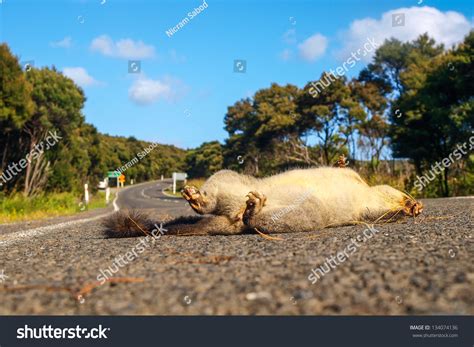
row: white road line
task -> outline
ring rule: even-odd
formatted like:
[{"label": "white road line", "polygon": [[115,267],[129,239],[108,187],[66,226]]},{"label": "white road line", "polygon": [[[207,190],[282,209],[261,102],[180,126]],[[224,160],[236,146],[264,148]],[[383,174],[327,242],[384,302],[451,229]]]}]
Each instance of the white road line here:
[{"label": "white road line", "polygon": [[170,185],[163,188],[161,192],[162,192],[162,194],[168,197],[172,197],[177,198],[173,195],[171,195],[166,192],[165,193],[165,189],[172,187],[172,184],[170,184]]},{"label": "white road line", "polygon": [[113,201],[113,206],[114,210],[108,213],[93,217],[75,220],[36,228],[26,230],[14,233],[8,234],[2,239],[2,236],[0,236],[0,246],[8,246],[19,241],[23,239],[42,235],[55,230],[73,226],[101,219],[110,215],[120,210],[120,208],[117,203],[119,195],[119,191],[117,191],[116,195]]},{"label": "white road line", "polygon": [[2,240],[0,238],[0,246],[7,246],[26,238],[30,238],[35,236],[39,236],[52,231],[63,228],[74,226],[80,224],[89,222],[101,219],[110,215],[120,210],[120,209],[117,203],[119,192],[117,191],[115,198],[113,202],[114,211],[108,213],[93,217],[82,219],[65,222],[59,224],[55,224],[37,228],[29,229],[22,231],[6,235],[6,239]]},{"label": "white road line", "polygon": [[[161,191],[163,195],[168,196],[169,196],[167,193],[166,194],[164,190],[169,187],[164,187],[164,189],[163,187]],[[172,185],[168,186],[171,187],[171,186]]]},{"label": "white road line", "polygon": [[0,246],[7,246],[12,244],[23,239],[42,235],[55,230],[64,228],[69,227],[80,224],[97,220],[105,217],[110,215],[116,211],[105,214],[85,219],[71,221],[37,228],[31,229],[11,234],[7,234],[8,238],[4,240],[0,240]]},{"label": "white road line", "polygon": [[[152,199],[156,199],[155,198],[144,193],[145,189],[146,189],[148,188],[144,188],[141,192],[141,195],[146,198]],[[156,186],[159,188],[160,188],[160,184],[159,182]]]}]

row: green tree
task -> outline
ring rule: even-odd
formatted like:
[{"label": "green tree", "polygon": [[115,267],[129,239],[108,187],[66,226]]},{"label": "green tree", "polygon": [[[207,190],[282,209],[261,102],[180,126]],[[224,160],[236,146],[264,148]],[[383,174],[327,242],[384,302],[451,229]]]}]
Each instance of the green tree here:
[{"label": "green tree", "polygon": [[429,38],[428,34],[424,34],[412,42],[402,42],[394,38],[385,41],[376,51],[372,61],[361,73],[361,77],[364,81],[368,79],[379,84],[392,99],[398,97],[405,89],[405,81],[401,78],[401,74],[408,69],[411,64],[419,64],[423,58],[428,64],[430,59],[435,57],[442,53],[444,49],[443,45],[437,45],[433,39]]},{"label": "green tree", "polygon": [[222,145],[217,141],[213,141],[211,142],[206,142],[197,148],[189,151],[185,158],[186,166],[186,170],[190,178],[201,177],[208,177],[214,173],[222,169],[223,163]]},{"label": "green tree", "polygon": [[[57,145],[50,151],[42,151],[38,157],[28,161],[25,172],[23,190],[25,196],[36,194],[42,190],[50,173],[50,161],[57,161],[57,169],[53,174],[57,183],[61,182],[61,188],[70,188],[74,179],[87,176],[88,160],[87,147],[80,135],[80,128],[84,123],[84,117],[81,112],[85,101],[85,97],[82,90],[69,78],[52,68],[33,69],[27,72],[27,78],[33,87],[32,94],[32,99],[34,103],[34,111],[23,126],[23,131],[27,136],[28,141],[25,145],[26,153],[32,152],[45,138],[48,133],[57,132],[62,138],[62,143]],[[71,168],[75,166],[76,172]]]},{"label": "green tree", "polygon": [[30,116],[33,109],[33,104],[31,100],[31,93],[32,87],[27,81],[17,59],[11,52],[9,48],[6,44],[1,44],[0,47],[0,143],[1,152],[0,171],[4,171],[9,163],[15,160],[19,159],[19,148],[20,144],[18,140],[22,128]]},{"label": "green tree", "polygon": [[229,133],[229,138],[226,142],[224,150],[226,167],[237,169],[243,168],[244,172],[256,175],[271,173],[293,161],[301,162],[303,160],[294,149],[299,150],[300,140],[297,123],[299,118],[297,111],[297,102],[300,91],[296,86],[290,85],[280,86],[274,82],[269,88],[265,88],[256,92],[252,99],[245,99],[239,101],[229,108],[224,120],[226,129]]},{"label": "green tree", "polygon": [[[396,157],[406,157],[412,159],[419,174],[425,172],[436,162],[440,162],[451,155],[458,145],[467,142],[474,128],[474,95],[473,80],[474,32],[471,31],[462,44],[450,51],[439,55],[427,62],[423,60],[423,55],[416,51],[411,56],[413,62],[400,76],[401,82],[405,87],[405,93],[400,96],[394,107],[400,110],[401,117],[392,115],[392,148]],[[449,180],[452,167],[446,167],[440,177],[440,193],[445,196],[450,195]]]},{"label": "green tree", "polygon": [[388,143],[388,136],[389,126],[386,111],[388,107],[388,101],[385,95],[384,84],[379,83],[379,81],[368,78],[362,73],[357,81],[353,81],[353,89],[352,87],[353,98],[358,105],[357,109],[362,111],[357,119],[357,124],[354,126],[358,129],[359,137],[359,143],[361,148],[367,148],[369,152],[370,163],[370,167],[373,172],[376,172],[380,163],[382,152]]},{"label": "green tree", "polygon": [[242,170],[250,174],[258,175],[260,171],[260,158],[262,154],[256,146],[255,133],[258,128],[258,120],[252,99],[247,98],[238,101],[233,105],[228,107],[228,110],[224,118],[224,129],[229,133],[229,137],[225,142],[223,150],[224,160],[224,166],[230,169],[237,170]]},{"label": "green tree", "polygon": [[[342,153],[347,153],[347,147],[350,137],[348,133],[344,134],[340,130],[351,131],[351,127],[347,127],[348,115],[353,115],[350,108],[354,106],[350,101],[351,97],[351,90],[348,85],[345,77],[337,77],[331,74],[324,72],[318,81],[311,82],[306,85],[298,101],[298,109],[302,116],[300,124],[300,133],[304,135],[315,135],[318,140],[317,144],[320,150],[320,157],[319,162],[325,165],[329,165],[333,164],[335,158]],[[324,85],[316,95],[312,90],[314,85]]]},{"label": "green tree", "polygon": [[[10,163],[22,160],[34,150],[40,154],[30,156],[25,168],[7,184],[8,193],[23,191],[24,196],[32,196],[46,192],[81,191],[84,183],[89,183],[91,188],[95,188],[98,181],[104,178],[107,171],[116,169],[133,160],[135,165],[127,170],[126,177],[141,181],[160,178],[160,175],[170,176],[173,171],[183,171],[186,151],[172,146],[160,145],[138,140],[132,136],[128,138],[111,136],[100,134],[94,126],[86,123],[82,111],[85,101],[84,93],[73,81],[53,68],[32,69],[23,73],[18,63],[18,59],[12,55],[7,45],[2,43],[0,50],[0,124],[1,171]],[[55,133],[60,137],[59,142],[47,149],[43,139],[50,133]]]}]

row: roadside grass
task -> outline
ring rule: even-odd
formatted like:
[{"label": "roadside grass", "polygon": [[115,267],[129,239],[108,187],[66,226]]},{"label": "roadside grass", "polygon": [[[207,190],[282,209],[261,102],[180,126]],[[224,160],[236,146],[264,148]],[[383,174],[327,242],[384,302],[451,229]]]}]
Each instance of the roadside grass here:
[{"label": "roadside grass", "polygon": [[181,197],[181,191],[184,187],[186,185],[191,185],[197,187],[198,189],[203,185],[206,180],[206,178],[194,178],[186,181],[185,185],[183,181],[178,181],[177,184],[176,188],[176,192],[174,195],[172,190],[172,186],[170,186],[164,189],[164,192],[168,194],[169,195],[177,197]]},{"label": "roadside grass", "polygon": [[198,189],[202,187],[206,180],[206,178],[192,178],[194,179],[189,179],[186,184],[188,185],[197,187]]},{"label": "roadside grass", "polygon": [[[34,220],[66,215],[70,215],[94,209],[106,207],[105,196],[105,192],[100,191],[90,197],[89,205],[85,206],[77,195],[72,193],[54,193],[41,195],[31,198],[26,198],[19,194],[8,197],[4,197],[0,196],[0,224],[16,222],[28,220]],[[113,201],[114,197],[112,193],[109,201]]]}]

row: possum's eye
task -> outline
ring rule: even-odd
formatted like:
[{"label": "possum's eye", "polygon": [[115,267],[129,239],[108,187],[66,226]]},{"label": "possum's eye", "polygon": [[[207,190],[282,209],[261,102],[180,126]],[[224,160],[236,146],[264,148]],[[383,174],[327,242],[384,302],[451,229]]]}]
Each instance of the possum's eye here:
[{"label": "possum's eye", "polygon": [[203,195],[206,196],[207,196],[207,192],[205,191],[203,191]]}]

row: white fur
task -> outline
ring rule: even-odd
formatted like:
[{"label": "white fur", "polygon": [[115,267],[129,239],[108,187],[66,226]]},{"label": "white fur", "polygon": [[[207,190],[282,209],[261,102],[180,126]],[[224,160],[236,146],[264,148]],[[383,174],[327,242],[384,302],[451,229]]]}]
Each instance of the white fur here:
[{"label": "white fur", "polygon": [[399,211],[403,209],[405,202],[409,197],[405,194],[389,186],[369,187],[356,172],[347,168],[326,168],[292,170],[277,175],[259,179],[227,170],[220,171],[209,178],[200,190],[207,202],[202,212],[235,219],[246,207],[246,195],[253,190],[260,193],[266,197],[265,205],[255,216],[251,223],[250,227],[259,227],[268,231],[280,232],[287,231],[305,231],[329,226],[349,224],[359,221],[371,221],[390,211]]}]

